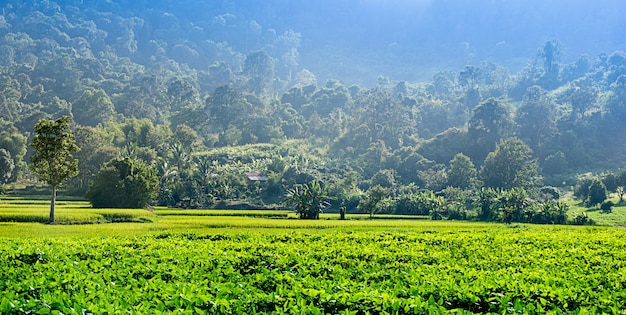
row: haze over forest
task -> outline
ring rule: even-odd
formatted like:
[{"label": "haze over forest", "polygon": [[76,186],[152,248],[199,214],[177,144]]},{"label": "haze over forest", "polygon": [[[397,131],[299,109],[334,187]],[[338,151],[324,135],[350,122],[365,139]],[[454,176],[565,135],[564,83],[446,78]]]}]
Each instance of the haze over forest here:
[{"label": "haze over forest", "polygon": [[[236,51],[245,54],[266,48],[272,38],[285,32],[295,32],[300,40],[298,50],[302,67],[309,69],[322,79],[338,79],[350,84],[373,85],[378,75],[386,75],[398,80],[428,80],[441,69],[454,69],[484,60],[490,60],[508,67],[515,72],[521,69],[545,41],[557,40],[563,45],[564,61],[573,61],[583,54],[593,57],[601,53],[625,49],[626,41],[622,35],[626,26],[623,18],[626,8],[624,2],[613,0],[603,0],[592,3],[580,0],[566,2],[485,0],[436,1],[430,0],[355,0],[351,1],[311,0],[304,1],[272,0],[268,1],[185,1],[178,3],[167,1],[112,1],[120,5],[94,6],[118,13],[123,16],[139,16],[154,29],[164,29],[173,23],[186,34],[193,33],[191,40],[211,40],[215,42],[226,42]],[[170,34],[178,36],[166,39],[182,42],[190,40],[181,34]],[[148,39],[164,39],[153,33]],[[86,0],[84,6],[90,6]]]},{"label": "haze over forest", "polygon": [[268,1],[258,15],[249,14],[270,26],[275,21],[302,34],[301,60],[314,72],[329,78],[341,79],[350,83],[371,84],[375,75],[387,75],[397,80],[430,80],[435,73],[444,69],[455,69],[485,60],[490,60],[517,72],[533,58],[537,50],[546,40],[557,40],[563,45],[563,61],[571,62],[583,54],[594,57],[601,53],[626,49],[626,40],[622,34],[626,27],[623,17],[626,12],[626,4],[613,0],[603,0],[598,2],[578,1],[546,1],[462,0],[458,1],[410,0],[362,0],[358,1]]},{"label": "haze over forest", "polygon": [[[616,172],[625,166],[626,76],[626,2],[617,0],[583,1],[433,0],[263,1],[19,0],[0,5],[0,146],[8,150],[19,171],[11,179],[28,178],[26,145],[38,119],[72,115],[80,151],[80,175],[68,184],[67,191],[84,195],[101,166],[118,155],[132,156],[159,170],[160,190],[159,203],[177,206],[209,205],[218,200],[245,200],[255,204],[275,204],[292,185],[316,179],[326,182],[336,203],[356,205],[373,186],[388,188],[387,197],[418,188],[437,192],[451,186],[464,189],[557,186],[567,190],[576,184],[580,174]],[[490,182],[485,167],[487,157],[505,143],[530,154],[526,162],[536,163],[526,181]],[[471,162],[471,180],[461,185],[450,180],[453,159],[460,153]],[[270,176],[264,187],[241,180],[242,172],[259,171]]]},{"label": "haze over forest", "polygon": [[[123,22],[116,31],[96,24],[108,33],[107,38],[119,36],[121,32],[132,30],[140,49],[150,41],[166,42],[170,50],[177,45],[188,45],[194,52],[186,61],[183,55],[167,54],[179,62],[194,65],[195,59],[203,59],[203,65],[222,60],[227,56],[214,56],[201,43],[207,41],[225,44],[236,53],[246,54],[273,46],[277,36],[287,35],[282,44],[298,50],[299,67],[311,70],[322,82],[328,79],[338,79],[350,84],[371,86],[380,74],[398,80],[425,81],[441,70],[455,69],[486,60],[493,61],[517,72],[533,58],[538,48],[547,40],[557,40],[562,44],[563,61],[571,62],[583,54],[593,58],[599,54],[626,49],[623,32],[626,27],[623,17],[626,12],[626,3],[618,0],[582,1],[542,1],[470,0],[448,1],[420,0],[352,0],[348,1],[316,0],[295,1],[283,0],[257,1],[88,1],[55,1],[63,12],[72,7],[80,10],[108,12],[123,18],[136,18]],[[20,7],[19,2],[7,6]]]}]

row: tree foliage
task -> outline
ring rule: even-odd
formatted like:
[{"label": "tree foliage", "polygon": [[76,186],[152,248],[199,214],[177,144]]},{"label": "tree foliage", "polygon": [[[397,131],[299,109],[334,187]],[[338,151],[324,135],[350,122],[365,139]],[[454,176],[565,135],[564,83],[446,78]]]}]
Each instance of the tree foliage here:
[{"label": "tree foliage", "polygon": [[465,189],[470,188],[476,183],[477,177],[477,171],[475,167],[470,158],[459,152],[450,162],[450,166],[447,172],[448,185],[454,187]]},{"label": "tree foliage", "polygon": [[42,181],[49,185],[52,189],[52,193],[50,211],[50,222],[54,222],[54,210],[55,206],[57,189],[59,185],[68,179],[78,174],[78,161],[72,155],[80,150],[76,144],[70,125],[70,116],[64,116],[56,120],[40,120],[35,127],[35,135],[30,145],[34,150],[31,156],[31,161],[30,168],[38,177]]},{"label": "tree foliage", "polygon": [[519,137],[527,141],[530,147],[538,153],[542,152],[546,150],[547,141],[552,138],[557,130],[556,121],[556,110],[555,101],[549,96],[547,91],[538,86],[531,86],[526,92],[522,100],[522,104],[516,111],[515,119],[519,127]]},{"label": "tree foliage", "polygon": [[533,157],[533,151],[523,142],[517,138],[511,138],[502,141],[497,147],[495,151],[490,153],[485,160],[480,172],[480,176],[482,180],[487,187],[507,189],[511,189],[517,187],[527,188],[536,187],[539,183],[537,167],[537,162]]},{"label": "tree foliage", "polygon": [[8,151],[4,149],[0,149],[0,185],[7,183],[11,179],[15,166],[14,162],[10,155]]},{"label": "tree foliage", "polygon": [[87,192],[87,196],[94,208],[146,208],[156,197],[158,184],[158,180],[155,170],[147,165],[142,161],[129,158],[116,158],[107,163],[96,175]]},{"label": "tree foliage", "polygon": [[500,141],[509,137],[513,134],[513,122],[511,116],[511,112],[506,102],[502,100],[493,98],[489,98],[480,104],[472,110],[472,115],[468,122],[468,136],[471,142],[469,147],[466,149],[472,159],[480,162],[490,152],[494,150]]},{"label": "tree foliage", "polygon": [[475,201],[478,213],[478,219],[486,221],[497,221],[506,223],[519,222],[523,222],[545,224],[565,224],[567,221],[567,216],[568,208],[566,204],[552,200],[548,200],[544,202],[539,202],[530,198],[528,191],[522,188],[517,187],[512,189],[502,189],[484,188],[478,191]]},{"label": "tree foliage", "polygon": [[27,138],[23,135],[15,128],[11,128],[10,130],[1,132],[0,135],[0,148],[5,149],[13,161],[14,167],[10,177],[9,182],[13,182],[17,180],[19,174],[26,170],[26,164],[24,158],[27,152]]},{"label": "tree foliage", "polygon": [[587,195],[585,199],[585,205],[589,207],[593,207],[598,205],[602,203],[606,200],[607,196],[607,192],[606,187],[603,182],[598,179],[593,179],[589,187]]},{"label": "tree foliage", "polygon": [[376,185],[369,188],[366,192],[365,198],[361,199],[358,205],[358,210],[370,214],[370,218],[373,218],[374,214],[378,212],[383,212],[385,208],[384,200],[385,200],[389,197],[390,189],[386,188],[379,185]]},{"label": "tree foliage", "polygon": [[94,90],[86,90],[72,105],[72,112],[74,120],[78,123],[84,126],[95,126],[101,123],[106,123],[114,118],[115,110],[113,102],[103,89],[96,89]]}]

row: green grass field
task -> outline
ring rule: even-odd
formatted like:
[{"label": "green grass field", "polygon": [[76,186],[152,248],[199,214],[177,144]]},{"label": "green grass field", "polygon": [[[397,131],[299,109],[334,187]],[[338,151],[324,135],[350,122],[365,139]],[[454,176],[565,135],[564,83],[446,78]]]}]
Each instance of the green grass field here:
[{"label": "green grass field", "polygon": [[322,229],[348,227],[353,228],[384,227],[405,227],[429,225],[447,225],[451,223],[426,221],[427,216],[376,215],[374,220],[370,220],[368,214],[353,214],[347,216],[349,220],[341,221],[338,214],[322,214],[318,221],[306,221],[298,220],[296,214],[287,210],[188,210],[157,208],[151,211],[132,209],[93,209],[86,201],[58,201],[55,212],[56,225],[42,224],[48,221],[49,213],[49,201],[42,198],[26,199],[17,197],[9,198],[0,199],[0,237],[38,238],[43,237],[87,237],[110,236],[137,236],[168,231],[173,233],[186,232],[202,232],[209,229]]},{"label": "green grass field", "polygon": [[[149,222],[154,220],[155,216],[152,212],[145,210],[111,209],[93,209],[89,203],[84,201],[60,201],[56,203],[55,212],[56,222],[60,224],[85,224],[121,222]],[[44,223],[48,221],[50,207],[49,209],[50,202],[45,200],[10,199],[3,198],[0,202],[0,222],[35,222]]]},{"label": "green grass field", "polygon": [[57,211],[60,224],[44,224],[49,210],[47,200],[4,199],[0,203],[0,241],[0,314],[170,314],[396,314],[573,313],[577,314],[622,313],[626,306],[626,230],[621,227],[626,210],[622,205],[609,214],[583,208],[571,201],[571,212],[587,211],[594,220],[606,226],[572,226],[486,223],[462,221],[430,221],[422,217],[386,216],[348,215],[349,220],[338,220],[337,214],[324,214],[319,221],[298,220],[290,211],[227,210],[180,210],[157,208],[152,211],[123,209],[91,209],[85,201],[59,201]]},{"label": "green grass field", "polygon": [[597,225],[620,226],[626,226],[626,202],[618,203],[618,198],[614,197],[610,199],[616,204],[610,213],[606,213],[598,208],[585,208],[581,201],[575,200],[568,200],[566,203],[570,209],[568,213],[571,218],[582,212],[586,213]]}]

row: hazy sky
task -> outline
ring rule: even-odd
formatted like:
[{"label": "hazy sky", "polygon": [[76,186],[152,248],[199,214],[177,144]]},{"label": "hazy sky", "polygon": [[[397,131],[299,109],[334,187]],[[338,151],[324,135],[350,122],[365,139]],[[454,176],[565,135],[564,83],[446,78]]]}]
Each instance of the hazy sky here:
[{"label": "hazy sky", "polygon": [[609,53],[615,50],[626,50],[626,0],[601,0],[597,1],[577,0],[345,0],[302,0],[298,1],[270,0],[261,5],[253,4],[258,10],[249,10],[251,14],[259,13],[254,18],[266,24],[292,28],[303,35],[301,53],[304,61],[313,62],[322,55],[330,59],[343,59],[339,67],[351,67],[344,58],[351,59],[355,56],[365,56],[371,58],[373,66],[424,63],[439,64],[443,66],[457,66],[486,59],[507,63],[513,68],[519,68],[534,56],[539,47],[546,41],[554,39],[560,41],[564,61],[572,61],[583,53],[593,57],[602,52]]},{"label": "hazy sky", "polygon": [[327,39],[339,39],[347,44],[358,42],[371,42],[375,43],[396,42],[403,45],[412,46],[418,43],[420,39],[445,42],[463,41],[480,45],[495,45],[503,40],[512,44],[534,44],[553,37],[562,37],[567,44],[583,46],[588,43],[590,49],[597,48],[589,44],[613,45],[626,43],[626,0],[603,0],[595,1],[573,0],[554,1],[546,0],[396,0],[352,0],[336,1],[323,0],[283,1],[275,0],[276,15],[271,18],[284,20],[280,25],[291,25],[295,29],[318,40]]}]

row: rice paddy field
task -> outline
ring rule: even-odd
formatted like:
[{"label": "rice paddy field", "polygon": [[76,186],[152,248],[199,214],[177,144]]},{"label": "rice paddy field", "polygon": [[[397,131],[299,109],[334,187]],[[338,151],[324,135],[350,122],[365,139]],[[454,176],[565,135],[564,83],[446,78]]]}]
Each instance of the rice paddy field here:
[{"label": "rice paddy field", "polygon": [[0,314],[400,314],[476,314],[591,313],[623,314],[626,307],[626,230],[619,226],[550,226],[442,221],[432,221],[421,218],[388,217],[371,220],[359,215],[342,221],[330,213],[316,221],[300,221],[287,211],[191,210],[156,209],[152,211],[123,209],[91,209],[88,203],[77,201],[61,201],[57,208],[58,224],[44,224],[49,211],[47,201],[3,198],[0,204]]}]

